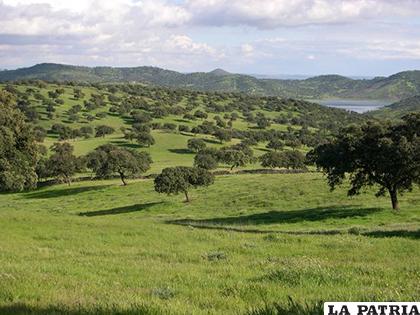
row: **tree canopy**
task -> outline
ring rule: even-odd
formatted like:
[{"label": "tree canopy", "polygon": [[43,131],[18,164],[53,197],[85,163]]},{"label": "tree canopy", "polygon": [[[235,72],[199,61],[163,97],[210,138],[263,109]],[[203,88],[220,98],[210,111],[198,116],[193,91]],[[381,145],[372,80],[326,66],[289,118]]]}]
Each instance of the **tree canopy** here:
[{"label": "tree canopy", "polygon": [[376,195],[380,196],[388,192],[390,196],[393,210],[399,209],[398,194],[412,189],[413,184],[420,184],[420,114],[416,113],[403,117],[403,122],[398,124],[369,122],[361,126],[353,126],[343,129],[335,140],[319,146],[307,155],[318,167],[323,169],[327,176],[329,186],[333,189],[346,178],[346,174],[350,174],[350,188],[347,194],[352,195],[358,194],[364,186],[378,185],[379,189]]},{"label": "tree canopy", "polygon": [[49,175],[53,176],[62,181],[70,185],[72,178],[76,172],[82,168],[81,165],[82,164],[80,159],[73,155],[74,147],[68,143],[64,142],[65,143],[56,143],[50,148],[54,152],[50,157],[47,162],[47,170]]},{"label": "tree canopy", "polygon": [[214,183],[214,177],[211,173],[204,169],[200,168],[192,167],[179,166],[175,167],[171,167],[163,169],[161,174],[156,177],[154,183],[155,190],[159,193],[174,194],[184,193],[187,202],[191,201],[187,192],[192,188],[196,188],[200,186],[208,186]]},{"label": "tree canopy", "polygon": [[34,188],[37,183],[37,177],[35,169],[38,157],[36,144],[30,126],[25,123],[25,116],[16,108],[14,96],[4,91],[0,91],[0,191],[21,191],[27,189]]},{"label": "tree canopy", "polygon": [[126,178],[130,176],[138,175],[145,172],[150,169],[150,165],[152,162],[150,155],[146,152],[140,152],[133,150],[122,148],[111,144],[107,144],[99,147],[87,155],[87,166],[94,171],[98,178],[105,178],[109,177],[115,173],[119,175],[123,185],[127,185]]}]

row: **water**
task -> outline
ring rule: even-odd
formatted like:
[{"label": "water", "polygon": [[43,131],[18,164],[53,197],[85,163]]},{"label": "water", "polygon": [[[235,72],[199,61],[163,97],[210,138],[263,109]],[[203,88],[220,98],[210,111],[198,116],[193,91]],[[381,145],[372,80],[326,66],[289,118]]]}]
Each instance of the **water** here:
[{"label": "water", "polygon": [[332,99],[327,100],[320,100],[314,101],[320,104],[325,106],[343,109],[350,111],[353,111],[358,113],[362,113],[378,109],[385,106],[390,105],[392,102],[384,100],[354,100]]}]

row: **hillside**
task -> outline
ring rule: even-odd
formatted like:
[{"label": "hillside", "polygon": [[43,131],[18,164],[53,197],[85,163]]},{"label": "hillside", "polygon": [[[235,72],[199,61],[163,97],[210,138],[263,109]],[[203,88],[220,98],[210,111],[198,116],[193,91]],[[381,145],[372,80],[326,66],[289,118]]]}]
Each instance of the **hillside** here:
[{"label": "hillside", "polygon": [[256,95],[277,96],[300,98],[330,98],[383,99],[398,100],[420,94],[420,71],[407,71],[398,73],[388,77],[379,77],[372,79],[353,79],[336,75],[325,75],[299,80],[259,79],[249,75],[234,74],[218,69],[207,73],[199,72],[186,74],[154,67],[133,67],[129,68],[99,67],[85,67],[56,64],[39,64],[31,67],[5,71],[0,71],[0,81],[11,81],[33,79],[62,82],[69,81],[103,83],[132,82],[142,82],[160,86],[178,88],[185,88],[203,91],[242,92]]},{"label": "hillside", "polygon": [[378,118],[388,118],[393,119],[400,118],[407,114],[411,112],[420,112],[420,94],[409,98],[407,98],[380,109],[369,113],[369,115]]},{"label": "hillside", "polygon": [[[47,147],[60,140],[68,140],[74,147],[77,155],[83,155],[103,144],[110,143],[149,152],[153,158],[152,173],[173,164],[189,166],[193,163],[194,153],[187,149],[188,140],[194,138],[204,139],[208,146],[217,148],[236,144],[242,141],[250,143],[256,157],[267,152],[266,143],[274,137],[281,138],[286,147],[294,146],[304,152],[346,124],[361,122],[365,120],[365,116],[304,101],[274,97],[254,97],[241,94],[200,92],[153,87],[135,84],[101,85],[86,85],[46,84],[42,82],[27,82],[19,84],[0,84],[0,90],[4,89],[15,96],[18,108],[26,115],[28,121],[35,125],[41,135],[40,140]],[[140,144],[132,136],[135,132],[148,130],[156,143],[151,146]],[[95,135],[96,130],[101,126],[113,128],[109,134]],[[228,135],[227,140],[221,141],[214,136],[220,131]],[[250,164],[250,168],[261,167],[256,164]]]}]

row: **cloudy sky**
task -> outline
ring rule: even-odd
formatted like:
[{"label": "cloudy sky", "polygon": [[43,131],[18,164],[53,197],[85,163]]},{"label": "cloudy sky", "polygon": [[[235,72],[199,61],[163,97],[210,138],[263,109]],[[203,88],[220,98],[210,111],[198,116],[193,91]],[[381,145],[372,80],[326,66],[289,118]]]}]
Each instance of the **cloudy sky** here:
[{"label": "cloudy sky", "polygon": [[320,74],[333,73],[364,76],[387,75],[403,70],[420,69],[420,0],[0,0],[0,69],[11,69],[43,62],[51,62],[93,66],[98,65],[127,66],[151,65],[185,72],[196,71],[208,71],[218,67],[234,72],[264,74]]}]

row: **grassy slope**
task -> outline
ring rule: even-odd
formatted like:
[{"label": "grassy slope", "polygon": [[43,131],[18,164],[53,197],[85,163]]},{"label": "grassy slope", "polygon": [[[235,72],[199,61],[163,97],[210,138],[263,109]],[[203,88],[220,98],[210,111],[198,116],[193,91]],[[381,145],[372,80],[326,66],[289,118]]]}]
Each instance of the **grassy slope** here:
[{"label": "grassy slope", "polygon": [[[120,127],[130,128],[131,126],[129,121],[115,114],[109,113],[110,103],[106,102],[106,106],[90,111],[83,110],[82,113],[86,112],[93,115],[100,112],[107,112],[106,117],[89,122],[82,117],[79,122],[69,122],[67,112],[73,105],[83,105],[83,100],[89,100],[92,94],[106,93],[103,91],[99,91],[93,87],[80,87],[85,95],[85,98],[78,100],[73,99],[73,87],[69,86],[53,84],[48,84],[47,88],[41,89],[31,85],[18,85],[14,86],[21,92],[25,92],[26,88],[32,88],[41,92],[44,96],[48,97],[48,91],[53,91],[58,88],[64,88],[65,93],[58,98],[64,100],[64,104],[56,106],[55,118],[51,120],[47,118],[47,114],[45,108],[40,101],[30,97],[31,104],[36,104],[37,111],[41,114],[41,119],[36,123],[48,130],[54,123],[62,123],[73,128],[79,128],[83,126],[92,126],[93,128],[100,125],[107,125],[112,127],[117,131],[113,134],[105,137],[84,139],[68,140],[74,147],[76,155],[83,155],[93,150],[102,144],[111,143],[122,146],[150,152],[154,162],[150,172],[158,172],[165,167],[176,165],[191,166],[193,162],[194,154],[187,150],[187,141],[194,135],[186,133],[168,132],[160,130],[153,130],[152,134],[157,143],[149,148],[141,147],[134,142],[130,142],[124,139],[123,135],[120,131]],[[170,115],[163,118],[155,119],[152,122],[167,123],[173,123],[177,125],[183,124],[192,127],[202,124],[203,120],[199,119],[192,121],[183,120],[181,116]],[[251,128],[255,128],[255,124],[247,123],[242,117],[233,122],[233,128],[240,130],[246,130]],[[220,147],[222,146],[216,138],[210,135],[204,135],[200,134],[195,137],[206,139],[208,146]],[[43,144],[49,147],[57,141],[57,136],[53,134],[49,134],[46,138]],[[266,152],[265,143],[261,143],[254,147],[256,157]],[[274,118],[283,112],[273,112],[259,109],[254,111],[264,113],[266,117]],[[273,123],[269,129],[285,131],[289,125]],[[226,112],[209,113],[207,120],[212,121],[214,116],[218,115],[222,117]],[[194,113],[197,109],[204,110],[201,97],[199,99],[201,102],[199,106],[189,113]],[[227,145],[238,143],[239,139],[234,139],[230,142],[222,144]],[[186,106],[186,102],[184,98],[178,105]],[[293,117],[303,114],[291,111]],[[294,129],[299,129],[302,127],[296,126],[290,126]],[[257,163],[250,167],[258,167]],[[6,85],[0,84],[0,89]],[[302,146],[302,150],[308,149]]]},{"label": "grassy slope", "polygon": [[[295,175],[243,175],[218,177],[214,186],[192,192],[193,201],[189,204],[182,203],[182,196],[169,197],[155,194],[151,180],[132,182],[126,187],[121,187],[118,181],[82,182],[69,187],[60,185],[22,194],[0,194],[0,266],[0,314],[6,314],[29,308],[43,314],[52,306],[63,309],[99,312],[98,308],[131,309],[143,303],[146,309],[166,310],[176,314],[240,314],[253,307],[273,302],[285,303],[288,295],[300,301],[336,300],[420,300],[420,291],[418,286],[420,262],[419,225],[420,190],[416,190],[402,197],[400,214],[391,212],[388,199],[376,199],[371,192],[352,198],[346,197],[344,189],[330,193],[322,177],[316,173]],[[179,225],[167,221],[186,220],[193,224],[223,229],[203,229]],[[273,232],[266,233],[243,233],[226,230],[232,228]],[[296,231],[321,234],[289,234],[276,231]],[[360,235],[346,233],[350,230],[354,232],[378,231]],[[344,234],[329,235],[324,232],[339,230]]]}]

